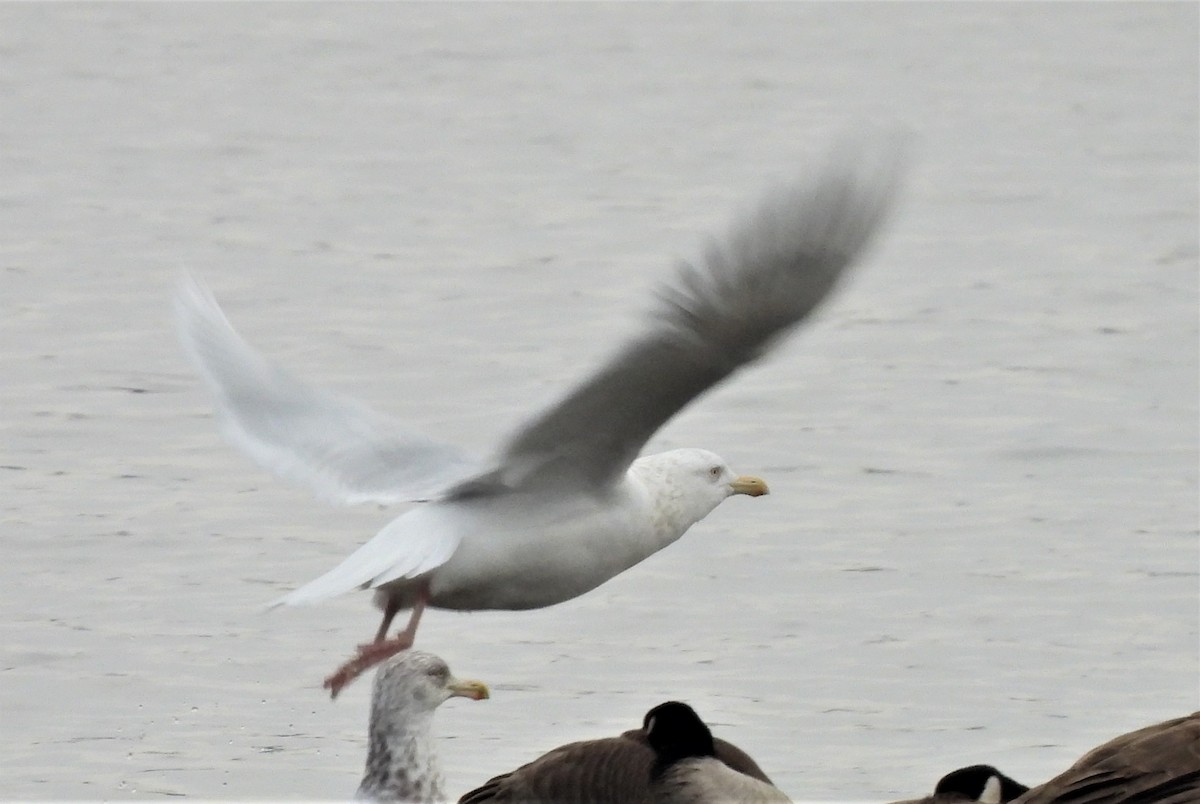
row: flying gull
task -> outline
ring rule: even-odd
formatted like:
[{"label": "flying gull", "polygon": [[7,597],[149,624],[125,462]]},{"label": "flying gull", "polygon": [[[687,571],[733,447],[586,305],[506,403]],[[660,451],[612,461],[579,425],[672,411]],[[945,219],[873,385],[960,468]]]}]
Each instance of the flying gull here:
[{"label": "flying gull", "polygon": [[[211,295],[195,278],[185,278],[177,297],[177,320],[185,350],[211,390],[225,435],[270,470],[342,502],[425,502],[395,519],[333,569],[275,602],[288,605],[314,603],[357,589],[372,589],[384,616],[374,639],[324,681],[332,695],[370,666],[411,646],[424,608],[524,610],[554,605],[585,593],[672,543],[731,494],[764,495],[768,486],[758,477],[738,476],[716,454],[695,448],[637,457],[649,438],[689,402],[760,356],[811,313],[860,254],[892,204],[902,160],[896,140],[842,142],[804,181],[772,191],[752,214],[737,223],[725,239],[713,239],[697,263],[681,263],[672,282],[662,286],[643,329],[556,403],[529,418],[487,461],[410,429],[346,397],[310,386],[263,358],[236,333]],[[393,617],[411,608],[408,624],[395,637],[386,638]]]}]

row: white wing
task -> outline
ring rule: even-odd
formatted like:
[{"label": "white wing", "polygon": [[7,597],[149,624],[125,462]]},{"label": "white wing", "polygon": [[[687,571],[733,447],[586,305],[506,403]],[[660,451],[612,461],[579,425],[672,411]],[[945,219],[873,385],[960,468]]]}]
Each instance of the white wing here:
[{"label": "white wing", "polygon": [[446,510],[436,505],[415,509],[400,516],[330,571],[273,602],[269,606],[306,604],[322,601],[360,588],[377,587],[385,583],[403,578],[416,578],[444,564],[457,548],[461,538],[455,528],[443,526],[441,519]]},{"label": "white wing", "polygon": [[284,478],[308,486],[325,498],[344,503],[374,502],[393,503],[426,499],[477,471],[477,462],[458,447],[431,439],[347,397],[307,385],[259,355],[234,330],[209,291],[194,277],[186,276],[180,286],[175,305],[178,329],[185,351],[215,397],[217,416],[227,437],[267,469]]}]

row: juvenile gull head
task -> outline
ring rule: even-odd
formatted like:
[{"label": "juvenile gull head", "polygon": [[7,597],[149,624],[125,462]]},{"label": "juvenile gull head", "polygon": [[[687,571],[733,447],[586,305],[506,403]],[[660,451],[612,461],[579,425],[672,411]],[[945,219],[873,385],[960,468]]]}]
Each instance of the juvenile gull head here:
[{"label": "juvenile gull head", "polygon": [[444,801],[443,782],[432,737],[432,723],[435,710],[453,696],[481,700],[489,697],[488,687],[480,681],[455,679],[444,660],[433,654],[411,650],[400,653],[382,665],[376,674],[372,697],[369,724],[369,746],[364,775],[356,795],[357,799],[380,802],[427,802]]}]

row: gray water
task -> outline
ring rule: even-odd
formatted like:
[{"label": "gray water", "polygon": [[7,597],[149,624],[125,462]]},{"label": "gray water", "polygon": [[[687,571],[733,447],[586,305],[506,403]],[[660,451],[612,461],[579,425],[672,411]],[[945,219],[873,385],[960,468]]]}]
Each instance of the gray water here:
[{"label": "gray water", "polygon": [[797,798],[882,799],[923,793],[949,768],[984,760],[1035,783],[1113,734],[1198,708],[1197,369],[1197,8],[1194,4],[686,5],[222,5],[0,4],[0,479],[0,798],[343,798],[355,790],[364,755],[368,682],[329,702],[319,683],[378,623],[365,595],[267,615],[262,604],[331,567],[396,512],[330,508],[270,477],[219,440],[207,400],[176,347],[168,305],[181,266],[205,277],[248,340],[296,371],[481,452],[632,332],[650,285],[769,183],[790,177],[832,138],[865,122],[908,126],[917,147],[904,203],[860,272],[798,337],[673,420],[650,447],[704,446],[772,484],[771,497],[730,500],[675,545],[583,598],[543,611],[427,614],[418,644],[494,687],[490,702],[450,701],[437,717],[449,789],[458,793],[565,741],[620,732],[665,698],[686,699]]}]

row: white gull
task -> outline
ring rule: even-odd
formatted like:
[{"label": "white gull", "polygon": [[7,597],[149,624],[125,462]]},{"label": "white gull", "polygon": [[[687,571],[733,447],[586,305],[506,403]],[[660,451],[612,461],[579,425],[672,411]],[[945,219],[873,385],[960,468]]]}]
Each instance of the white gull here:
[{"label": "white gull", "polygon": [[[399,516],[329,572],[276,601],[288,605],[318,602],[357,589],[373,589],[384,616],[375,638],[324,682],[333,695],[369,666],[411,646],[425,606],[459,610],[540,608],[580,596],[670,544],[732,494],[767,494],[764,480],[735,475],[719,456],[701,449],[680,449],[638,458],[648,438],[689,402],[759,356],[812,312],[857,258],[891,205],[901,162],[898,142],[851,141],[840,145],[804,180],[770,193],[754,212],[737,223],[726,238],[711,240],[697,264],[682,263],[673,281],[661,287],[644,329],[560,400],[526,421],[487,461],[413,431],[349,398],[307,385],[262,357],[236,333],[209,292],[194,278],[184,279],[175,307],[184,348],[215,397],[217,413],[227,437],[270,470],[342,502],[426,502]],[[394,616],[411,608],[408,624],[396,637],[386,638]]]}]

